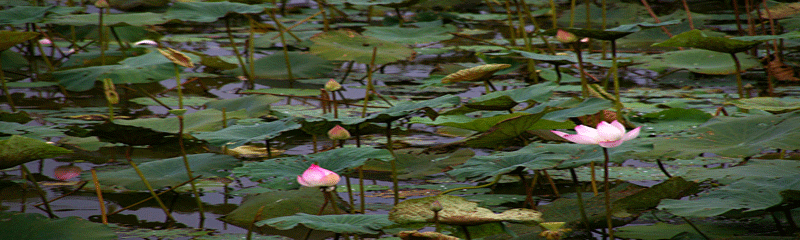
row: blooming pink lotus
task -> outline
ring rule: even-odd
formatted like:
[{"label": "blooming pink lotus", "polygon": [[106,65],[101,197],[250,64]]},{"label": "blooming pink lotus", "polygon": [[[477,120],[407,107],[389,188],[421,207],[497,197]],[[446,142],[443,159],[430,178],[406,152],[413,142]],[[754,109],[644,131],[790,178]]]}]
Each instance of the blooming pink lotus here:
[{"label": "blooming pink lotus", "polygon": [[575,127],[576,134],[569,134],[558,131],[550,131],[555,134],[569,141],[580,144],[599,145],[605,148],[612,148],[618,146],[624,142],[635,138],[639,135],[641,126],[634,129],[627,133],[623,125],[616,120],[610,123],[603,121],[598,124],[596,129],[583,125],[579,125]]},{"label": "blooming pink lotus", "polygon": [[309,187],[326,187],[335,186],[340,180],[340,176],[332,171],[325,169],[313,163],[303,174],[298,176],[297,180],[301,185]]}]

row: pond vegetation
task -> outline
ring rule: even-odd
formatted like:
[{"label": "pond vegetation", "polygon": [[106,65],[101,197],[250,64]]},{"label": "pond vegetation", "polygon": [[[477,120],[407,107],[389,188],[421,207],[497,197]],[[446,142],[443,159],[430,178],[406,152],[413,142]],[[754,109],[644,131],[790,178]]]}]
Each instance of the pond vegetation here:
[{"label": "pond vegetation", "polygon": [[800,61],[800,4],[789,1],[670,1],[651,6],[647,1],[461,0],[168,1],[164,0],[34,1],[0,0],[0,77],[3,97],[0,106],[0,237],[11,239],[655,239],[797,239],[800,233],[795,220],[800,214],[800,89],[795,71]]}]

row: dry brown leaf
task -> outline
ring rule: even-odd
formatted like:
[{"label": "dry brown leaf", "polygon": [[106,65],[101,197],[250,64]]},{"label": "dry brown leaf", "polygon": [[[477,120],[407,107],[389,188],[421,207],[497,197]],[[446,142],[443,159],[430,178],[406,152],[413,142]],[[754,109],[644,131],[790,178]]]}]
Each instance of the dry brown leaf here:
[{"label": "dry brown leaf", "polygon": [[789,17],[795,14],[800,13],[800,2],[795,3],[782,4],[775,6],[769,8],[769,12],[765,11],[761,11],[760,18],[765,19],[770,19],[770,17],[773,19],[780,19]]},{"label": "dry brown leaf", "polygon": [[778,58],[771,55],[761,59],[762,64],[764,65],[769,74],[773,76],[776,80],[781,81],[800,81],[800,79],[796,77],[795,71],[790,67],[785,64]]}]

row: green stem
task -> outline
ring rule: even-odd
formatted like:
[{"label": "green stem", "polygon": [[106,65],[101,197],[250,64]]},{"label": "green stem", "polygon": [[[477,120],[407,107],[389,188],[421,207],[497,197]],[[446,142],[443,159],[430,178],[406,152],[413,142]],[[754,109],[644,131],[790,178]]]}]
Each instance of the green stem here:
[{"label": "green stem", "polygon": [[[2,82],[2,87],[3,93],[6,97],[8,103],[11,108],[12,112],[17,112],[16,107],[13,102],[13,100],[7,87],[4,72],[2,69],[2,64],[0,61],[0,82]],[[0,51],[0,56],[2,56],[2,51]]]},{"label": "green stem", "polygon": [[252,82],[253,78],[254,77],[249,74],[249,72],[246,68],[246,66],[242,57],[238,50],[234,41],[234,40],[230,26],[230,20],[226,16],[225,21],[226,31],[228,36],[231,47],[242,69],[243,74]]},{"label": "green stem", "polygon": [[180,69],[177,64],[173,63],[175,72],[176,86],[176,91],[178,95],[178,105],[179,109],[183,109],[183,104],[182,97],[183,99],[182,90],[182,86],[180,74]]},{"label": "green stem", "polygon": [[26,166],[23,164],[21,164],[20,167],[28,179],[30,181],[31,181],[44,204],[47,213],[50,219],[51,218],[58,218],[53,212],[47,200],[45,195],[45,191],[43,191],[38,183]]},{"label": "green stem", "polygon": [[608,168],[609,160],[608,149],[603,146],[604,160],[604,166],[603,164],[604,172],[604,198],[605,204],[606,214],[605,214],[608,231],[609,239],[614,239],[614,233],[612,219],[612,212],[610,200],[609,177],[609,172]]},{"label": "green stem", "polygon": [[148,190],[152,197],[155,199],[162,210],[170,220],[175,221],[176,221],[171,215],[169,211],[163,202],[160,198],[155,192],[147,179],[146,179],[141,171],[135,163],[129,158],[127,160],[129,164],[133,167],[135,171],[140,178],[142,182]]},{"label": "green stem", "polygon": [[99,14],[98,35],[99,39],[100,51],[101,65],[105,65],[106,64],[105,59],[105,49],[103,27],[103,15],[104,9],[100,8],[102,9],[99,9]]},{"label": "green stem", "polygon": [[578,62],[578,67],[581,79],[582,95],[583,99],[588,98],[589,94],[588,85],[588,81],[583,70],[583,61],[581,53],[580,42],[575,42],[577,43],[572,43],[574,51],[576,55]]},{"label": "green stem", "polygon": [[573,167],[569,169],[571,177],[575,186],[575,190],[579,207],[579,209],[581,216],[580,216],[583,223],[587,230],[587,231],[592,229],[589,226],[588,217],[586,213],[583,201],[583,197],[582,195],[580,182],[578,180],[576,172],[575,171]]},{"label": "green stem", "polygon": [[275,16],[274,12],[271,11],[270,14],[271,17],[278,27],[279,35],[281,40],[285,63],[286,64],[287,72],[290,81],[294,80],[288,54],[288,46],[287,46],[285,38],[284,33],[285,28],[284,27],[278,20]]},{"label": "green stem", "polygon": [[[183,138],[184,126],[184,120],[183,116],[178,116],[179,124],[179,134],[178,138],[182,157],[188,178],[190,179],[194,179],[193,173],[190,167],[187,155],[185,150]],[[204,209],[199,193],[195,184],[194,180],[189,182],[194,195],[200,216],[200,219],[205,219],[204,213]]]},{"label": "green stem", "polygon": [[498,175],[497,175],[493,181],[489,183],[481,185],[474,186],[470,186],[457,188],[450,189],[439,193],[437,196],[440,196],[451,192],[468,189],[475,189],[488,187],[493,185],[497,183],[501,179],[502,175],[502,174]]},{"label": "green stem", "polygon": [[392,134],[391,129],[391,121],[386,123],[387,149],[393,157],[390,162],[391,166],[391,176],[393,184],[394,202],[396,206],[399,202],[399,185],[397,176],[397,165],[396,167],[397,156],[393,150],[393,143],[391,137]]},{"label": "green stem", "polygon": [[359,179],[359,187],[360,185],[359,193],[360,212],[361,214],[365,214],[365,199],[364,178],[363,167],[359,165],[358,169]]},{"label": "green stem", "polygon": [[737,91],[739,95],[739,98],[744,98],[743,83],[741,75],[741,66],[739,61],[736,55],[736,53],[730,53],[731,57],[732,57],[735,64],[736,69],[735,76],[736,74],[737,86]]}]

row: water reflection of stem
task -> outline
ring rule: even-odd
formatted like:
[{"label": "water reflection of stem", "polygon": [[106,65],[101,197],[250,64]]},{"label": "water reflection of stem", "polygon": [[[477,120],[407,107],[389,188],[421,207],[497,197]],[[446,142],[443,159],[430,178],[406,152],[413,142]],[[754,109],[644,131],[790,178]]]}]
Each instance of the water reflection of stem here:
[{"label": "water reflection of stem", "polygon": [[255,222],[261,217],[264,207],[267,207],[265,206],[261,206],[254,217],[252,222],[251,223],[248,227],[247,235],[246,236],[246,240],[250,240],[252,239],[252,235],[253,229],[255,226]]},{"label": "water reflection of stem", "polygon": [[20,168],[28,179],[30,181],[31,181],[34,186],[36,191],[39,195],[43,202],[47,213],[50,219],[51,218],[59,218],[53,213],[52,209],[47,201],[45,194],[36,180],[25,165],[21,163]]},{"label": "water reflection of stem", "polygon": [[93,182],[95,186],[96,196],[97,194],[100,209],[101,213],[101,217],[102,223],[107,225],[108,223],[106,209],[103,198],[98,179],[97,178],[96,170],[91,168],[90,172],[91,172]]},{"label": "water reflection of stem", "polygon": [[[151,196],[140,201],[127,206],[123,208],[119,209],[114,212],[108,214],[109,216],[112,215],[117,214],[123,211],[138,205],[146,202],[154,198]],[[174,186],[173,186],[166,190],[156,194],[156,196],[159,196],[168,192],[173,191],[173,190],[201,177],[203,176],[197,176],[194,178],[189,180]]]},{"label": "water reflection of stem", "polygon": [[580,216],[583,223],[587,230],[587,231],[592,229],[589,226],[588,218],[585,209],[583,202],[583,198],[582,195],[580,182],[578,180],[577,175],[574,169],[575,168],[570,168],[569,171],[574,184],[576,194],[579,207],[579,209],[581,216]]},{"label": "water reflection of stem", "polygon": [[162,210],[170,220],[175,221],[176,221],[171,215],[171,214],[163,202],[158,196],[155,192],[147,179],[146,179],[141,171],[135,163],[129,158],[127,158],[128,163],[133,167],[135,171],[142,181],[142,182],[148,190],[151,195],[157,202]]},{"label": "water reflection of stem", "polygon": [[605,216],[608,229],[608,233],[609,239],[614,239],[614,233],[611,213],[612,213],[611,205],[610,201],[609,178],[609,172],[608,168],[609,160],[608,149],[603,147],[604,158],[604,162],[603,166],[604,170],[604,195],[606,214]]}]

